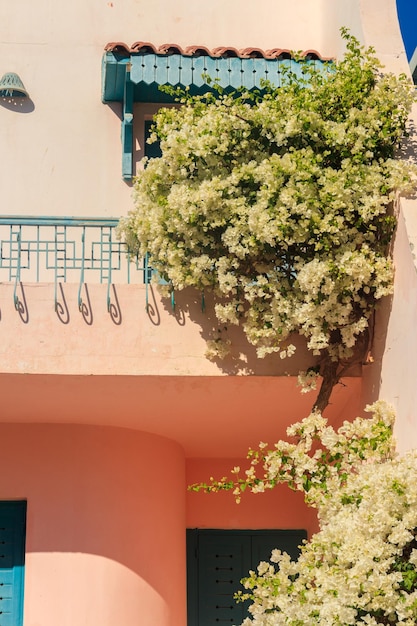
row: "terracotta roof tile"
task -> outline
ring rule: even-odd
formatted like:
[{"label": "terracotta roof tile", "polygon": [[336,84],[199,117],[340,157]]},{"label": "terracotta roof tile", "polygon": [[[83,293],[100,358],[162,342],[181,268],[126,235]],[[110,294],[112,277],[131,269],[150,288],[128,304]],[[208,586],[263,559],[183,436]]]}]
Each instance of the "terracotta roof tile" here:
[{"label": "terracotta roof tile", "polygon": [[236,48],[232,47],[227,47],[221,46],[215,48],[211,50],[210,55],[210,56],[217,57],[238,57],[240,56],[239,52]]},{"label": "terracotta roof tile", "polygon": [[244,58],[265,58],[266,56],[266,52],[259,48],[255,48],[249,47],[250,48],[241,49],[239,52],[239,56],[243,57]]},{"label": "terracotta roof tile", "polygon": [[164,44],[158,47],[158,53],[161,54],[179,54],[183,56],[184,52],[180,46],[176,44]]},{"label": "terracotta roof tile", "polygon": [[133,43],[131,47],[126,46],[126,44],[122,44],[125,48],[127,53],[134,52],[144,52],[157,53],[158,51],[156,47],[151,43],[149,42],[145,42],[140,41]]},{"label": "terracotta roof tile", "polygon": [[195,56],[210,56],[211,52],[210,51],[207,47],[194,45],[195,46],[189,46],[185,48],[184,52],[186,55]]},{"label": "terracotta roof tile", "polygon": [[291,50],[287,49],[275,48],[273,49],[267,50],[265,53],[266,58],[287,58],[289,59],[293,57]]},{"label": "terracotta roof tile", "polygon": [[[150,53],[162,55],[179,54],[186,56],[208,56],[216,58],[223,57],[254,58],[263,58],[267,59],[280,58],[292,58],[293,54],[291,50],[278,48],[264,50],[254,47],[249,47],[239,50],[234,47],[222,46],[210,49],[202,45],[193,45],[183,48],[179,45],[174,43],[169,43],[156,46],[149,42],[138,41],[129,46],[123,42],[109,42],[105,47],[105,51],[128,55],[132,53]],[[333,60],[329,57],[325,57],[315,50],[307,50],[301,53],[304,58],[320,60],[322,61]]]}]

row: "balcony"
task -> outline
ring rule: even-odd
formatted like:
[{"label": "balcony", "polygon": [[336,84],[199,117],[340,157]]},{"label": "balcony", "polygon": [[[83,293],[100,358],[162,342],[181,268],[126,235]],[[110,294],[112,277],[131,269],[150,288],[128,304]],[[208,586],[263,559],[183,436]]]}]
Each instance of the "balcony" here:
[{"label": "balcony", "polygon": [[23,284],[28,283],[54,283],[54,308],[58,316],[65,316],[65,301],[62,285],[66,283],[78,283],[78,307],[81,313],[87,314],[87,284],[92,283],[106,284],[106,308],[112,316],[116,313],[115,304],[112,300],[112,285],[117,283],[126,284],[150,284],[151,271],[147,264],[147,260],[130,257],[125,245],[117,239],[115,232],[118,222],[116,218],[84,218],[13,216],[1,216],[0,221],[0,281],[14,284],[13,300],[16,310],[24,317],[26,313],[25,294]]},{"label": "balcony", "polygon": [[[124,243],[118,240],[116,230],[118,218],[81,218],[37,216],[1,216],[0,221],[0,310],[1,328],[10,327],[2,346],[10,345],[10,354],[3,367],[12,372],[27,371],[42,373],[163,375],[221,375],[292,376],[314,364],[316,360],[307,349],[303,338],[297,336],[292,339],[297,348],[296,356],[284,361],[273,355],[259,360],[239,328],[229,327],[226,337],[232,340],[233,352],[224,362],[210,362],[205,356],[206,340],[218,331],[213,298],[190,289],[164,299],[152,283],[152,269],[145,258],[131,258]],[[29,330],[23,343],[22,324]],[[9,357],[20,353],[16,363]],[[48,349],[43,358],[45,345]]]},{"label": "balcony", "polygon": [[[116,238],[117,219],[3,216],[0,221],[0,387],[4,419],[13,422],[81,423],[115,425],[141,429],[178,440],[189,454],[199,456],[239,456],[259,437],[271,441],[288,423],[309,412],[312,399],[300,393],[295,374],[313,364],[315,358],[307,351],[303,337],[293,338],[298,353],[290,359],[282,360],[274,355],[259,360],[238,327],[228,329],[234,351],[223,362],[211,362],[205,356],[206,340],[217,328],[213,299],[207,294],[203,308],[200,293],[190,290],[175,294],[175,301],[162,298],[150,281],[151,271],[145,262],[130,258],[124,245]],[[361,397],[360,368],[349,374],[335,392],[330,414],[337,418],[340,408]],[[219,432],[225,432],[225,422],[236,434],[219,442]],[[206,435],[201,437],[200,423],[206,423]]]}]

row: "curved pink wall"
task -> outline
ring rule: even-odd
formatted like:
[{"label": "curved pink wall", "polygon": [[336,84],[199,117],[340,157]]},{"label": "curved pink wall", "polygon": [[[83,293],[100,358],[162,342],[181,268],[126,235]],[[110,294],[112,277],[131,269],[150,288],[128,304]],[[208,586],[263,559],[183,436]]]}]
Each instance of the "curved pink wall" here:
[{"label": "curved pink wall", "polygon": [[0,458],[0,499],[28,499],[25,611],[25,626],[116,626],[185,626],[185,482],[184,459],[181,447],[165,438],[121,428],[68,425],[22,425],[0,424],[2,451]]}]

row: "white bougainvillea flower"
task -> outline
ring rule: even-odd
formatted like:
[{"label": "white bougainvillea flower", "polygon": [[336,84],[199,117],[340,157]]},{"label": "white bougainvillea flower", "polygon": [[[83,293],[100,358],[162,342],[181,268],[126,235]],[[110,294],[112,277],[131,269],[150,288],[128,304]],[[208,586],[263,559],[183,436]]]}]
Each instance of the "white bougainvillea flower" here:
[{"label": "white bougainvillea flower", "polygon": [[394,414],[390,406],[380,401],[366,408],[373,416],[345,422],[337,431],[317,412],[288,428],[287,434],[296,442],[279,441],[271,451],[262,443],[257,451],[250,451],[251,467],[241,478],[239,473],[231,480],[225,479],[191,487],[208,491],[231,490],[238,499],[248,490],[257,493],[283,483],[304,493],[306,502],[317,509],[321,529],[301,546],[298,561],[279,550],[273,550],[269,562],[263,562],[243,580],[244,591],[237,593],[238,600],[251,600],[250,617],[244,621],[243,626],[302,626],[309,625],[343,626],[363,624],[413,626],[417,620],[417,450],[398,458],[392,437]]},{"label": "white bougainvillea flower", "polygon": [[[349,358],[359,336],[365,331],[377,302],[392,291],[393,269],[387,252],[393,229],[392,202],[397,192],[414,185],[412,169],[395,158],[395,150],[402,137],[413,98],[413,87],[406,78],[383,74],[372,50],[363,50],[354,38],[345,32],[347,55],[324,71],[310,63],[298,75],[284,74],[279,90],[266,85],[262,95],[238,94],[191,98],[183,95],[180,108],[161,109],[156,116],[152,138],[160,140],[162,157],[148,160],[135,181],[135,207],[118,228],[131,253],[148,254],[152,265],[173,291],[193,287],[203,292],[213,291],[218,300],[214,311],[220,325],[241,324],[249,342],[256,347],[259,358],[277,351],[282,359],[294,354],[287,341],[292,332],[306,336],[309,349],[316,355],[328,354],[335,360]],[[207,351],[208,358],[225,357],[228,343],[210,339]]]}]

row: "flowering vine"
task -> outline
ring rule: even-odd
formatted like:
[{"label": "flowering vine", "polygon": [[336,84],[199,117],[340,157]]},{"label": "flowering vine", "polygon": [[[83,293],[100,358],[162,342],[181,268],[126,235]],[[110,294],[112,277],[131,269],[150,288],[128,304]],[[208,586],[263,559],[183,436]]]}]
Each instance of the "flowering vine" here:
[{"label": "flowering vine", "polygon": [[286,554],[274,549],[269,563],[263,562],[243,580],[245,591],[237,594],[238,599],[253,601],[249,609],[252,617],[245,620],[242,626],[300,626],[319,624],[330,626],[344,626],[356,624],[414,626],[417,622],[417,452],[411,452],[401,458],[396,457],[392,431],[394,416],[392,409],[381,401],[366,408],[373,414],[369,419],[361,418],[344,423],[336,432],[317,411],[287,430],[292,441],[279,441],[271,451],[262,442],[257,450],[249,451],[250,465],[242,477],[240,467],[233,468],[233,478],[192,486],[191,489],[212,492],[232,489],[238,501],[244,491],[261,492],[283,483],[304,493],[306,502],[317,509],[320,526],[319,532],[303,545],[297,562]]},{"label": "flowering vine", "polygon": [[[335,431],[322,416],[334,385],[355,358],[361,359],[369,346],[368,334],[374,310],[381,298],[392,292],[393,268],[389,253],[395,222],[393,201],[398,191],[407,191],[415,185],[415,171],[394,156],[404,134],[415,91],[406,77],[383,73],[372,48],[365,49],[346,30],[342,31],[347,50],[343,59],[320,69],[312,63],[300,63],[299,71],[285,70],[279,89],[265,83],[262,92],[212,93],[197,97],[180,94],[181,108],[161,109],[155,118],[153,139],[161,142],[162,157],[149,160],[135,182],[135,207],[118,229],[132,253],[149,256],[153,267],[173,291],[191,287],[216,295],[215,313],[220,327],[239,324],[260,357],[277,352],[282,359],[293,355],[292,333],[304,335],[309,349],[320,358],[318,368],[300,373],[299,381],[304,390],[315,389],[319,374],[323,380],[311,415],[287,430],[292,442],[279,441],[271,451],[264,444],[249,453],[250,466],[243,476],[236,467],[231,478],[191,487],[211,492],[232,489],[238,501],[244,491],[261,492],[283,482],[304,493],[306,502],[317,509],[321,530],[303,546],[297,562],[277,551],[245,580],[242,598],[252,600],[247,626],[385,624],[416,625],[417,619],[417,453],[396,459],[392,437],[393,412],[381,402],[372,406],[372,419],[359,418]],[[215,337],[208,341],[208,355],[225,356],[231,343]]]},{"label": "flowering vine", "polygon": [[[388,249],[395,223],[390,207],[397,191],[406,189],[411,183],[411,170],[393,156],[404,132],[413,97],[413,87],[405,77],[383,74],[372,49],[363,49],[347,31],[342,31],[348,50],[342,60],[331,64],[324,70],[311,63],[300,63],[298,72],[283,69],[282,85],[277,89],[266,83],[262,93],[209,94],[197,98],[181,94],[181,108],[162,108],[155,117],[153,140],[160,140],[162,157],[149,160],[135,182],[135,207],[118,229],[133,254],[150,255],[152,266],[174,291],[190,287],[216,294],[215,312],[221,329],[230,324],[241,325],[249,342],[256,347],[259,358],[276,351],[282,358],[293,354],[292,333],[305,335],[310,350],[322,358],[321,375],[330,381],[329,390],[340,377],[344,362],[352,359],[357,345],[363,343],[376,302],[392,291],[393,271]],[[209,341],[209,357],[225,356],[229,345],[217,336]],[[321,409],[327,404],[329,393],[324,391],[316,406]]]}]

